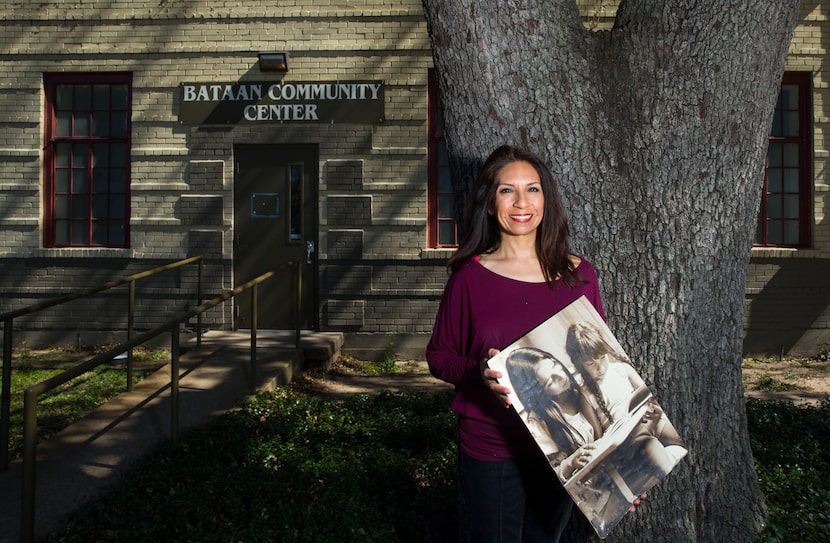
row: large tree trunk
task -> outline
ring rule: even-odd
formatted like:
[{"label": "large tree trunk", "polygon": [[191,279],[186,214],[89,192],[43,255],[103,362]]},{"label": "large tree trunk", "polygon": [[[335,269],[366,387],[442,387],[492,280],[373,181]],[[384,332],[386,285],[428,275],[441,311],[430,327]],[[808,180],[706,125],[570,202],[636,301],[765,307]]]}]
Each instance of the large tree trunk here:
[{"label": "large tree trunk", "polygon": [[753,466],[746,426],[740,367],[744,284],[761,187],[767,135],[800,0],[622,0],[612,31],[592,32],[584,28],[574,0],[424,0],[446,116],[447,137],[460,192],[489,151],[502,143],[525,144],[547,158],[560,184],[572,225],[574,248],[597,266],[609,324],[689,446],[690,454],[653,492],[646,506],[619,525],[606,541],[752,542],[763,521],[765,510]]}]

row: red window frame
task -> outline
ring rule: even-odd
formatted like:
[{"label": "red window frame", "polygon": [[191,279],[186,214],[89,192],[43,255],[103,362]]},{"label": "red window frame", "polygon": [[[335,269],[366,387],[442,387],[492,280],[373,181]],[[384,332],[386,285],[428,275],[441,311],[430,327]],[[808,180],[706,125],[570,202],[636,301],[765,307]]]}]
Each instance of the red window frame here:
[{"label": "red window frame", "polygon": [[760,203],[755,242],[756,247],[780,247],[801,248],[811,246],[812,206],[812,134],[813,130],[811,72],[785,72],[782,81],[782,89],[777,102],[767,150],[762,197]]},{"label": "red window frame", "polygon": [[44,187],[44,247],[129,247],[132,73],[113,73],[57,73],[44,75],[45,101]]},{"label": "red window frame", "polygon": [[458,246],[458,224],[454,202],[454,195],[450,181],[450,174],[447,149],[443,126],[443,109],[441,104],[435,69],[430,69],[428,74],[428,245],[432,248],[454,248]]}]

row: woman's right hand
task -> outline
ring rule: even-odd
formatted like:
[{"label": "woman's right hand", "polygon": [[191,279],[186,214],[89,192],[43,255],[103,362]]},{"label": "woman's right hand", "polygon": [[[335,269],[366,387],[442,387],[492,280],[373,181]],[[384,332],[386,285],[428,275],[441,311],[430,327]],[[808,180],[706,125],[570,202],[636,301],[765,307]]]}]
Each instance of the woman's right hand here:
[{"label": "woman's right hand", "polygon": [[489,368],[488,363],[489,358],[496,356],[500,351],[492,347],[488,352],[488,357],[481,360],[480,365],[480,370],[482,378],[485,384],[497,397],[504,407],[510,407],[512,404],[509,395],[513,392],[510,388],[500,384],[497,381],[503,377],[501,372]]}]

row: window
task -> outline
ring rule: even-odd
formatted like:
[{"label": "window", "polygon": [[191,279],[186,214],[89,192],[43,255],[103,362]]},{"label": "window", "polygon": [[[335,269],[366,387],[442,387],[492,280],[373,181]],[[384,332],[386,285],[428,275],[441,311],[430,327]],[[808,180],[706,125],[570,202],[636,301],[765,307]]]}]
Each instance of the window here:
[{"label": "window", "polygon": [[433,248],[450,247],[458,247],[458,235],[455,200],[452,186],[446,142],[444,136],[443,113],[434,70],[429,69],[428,98],[428,245]]},{"label": "window", "polygon": [[50,74],[45,77],[46,109],[44,245],[48,247],[127,247],[129,243],[129,226],[131,74]]},{"label": "window", "polygon": [[303,210],[303,192],[304,165],[302,162],[289,164],[289,198],[290,202],[289,215],[289,221],[290,225],[289,232],[289,240],[302,242],[303,236],[302,228],[303,222],[302,214]]},{"label": "window", "polygon": [[791,247],[805,247],[810,245],[812,211],[811,206],[812,179],[811,168],[812,140],[811,74],[807,72],[786,72],[783,78],[781,89],[776,106],[767,152],[764,183],[755,239],[756,246]]}]

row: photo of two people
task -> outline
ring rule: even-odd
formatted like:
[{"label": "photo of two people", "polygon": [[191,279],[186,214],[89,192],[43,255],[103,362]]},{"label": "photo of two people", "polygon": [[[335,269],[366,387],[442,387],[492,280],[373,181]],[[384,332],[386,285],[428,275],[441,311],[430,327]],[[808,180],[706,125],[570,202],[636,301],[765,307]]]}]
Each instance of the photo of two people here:
[{"label": "photo of two people", "polygon": [[601,538],[606,537],[613,527],[627,514],[633,500],[662,480],[687,453],[687,448],[606,324],[585,297],[581,297],[489,360],[488,366],[503,373],[499,383],[512,389],[513,406],[570,495]]}]

